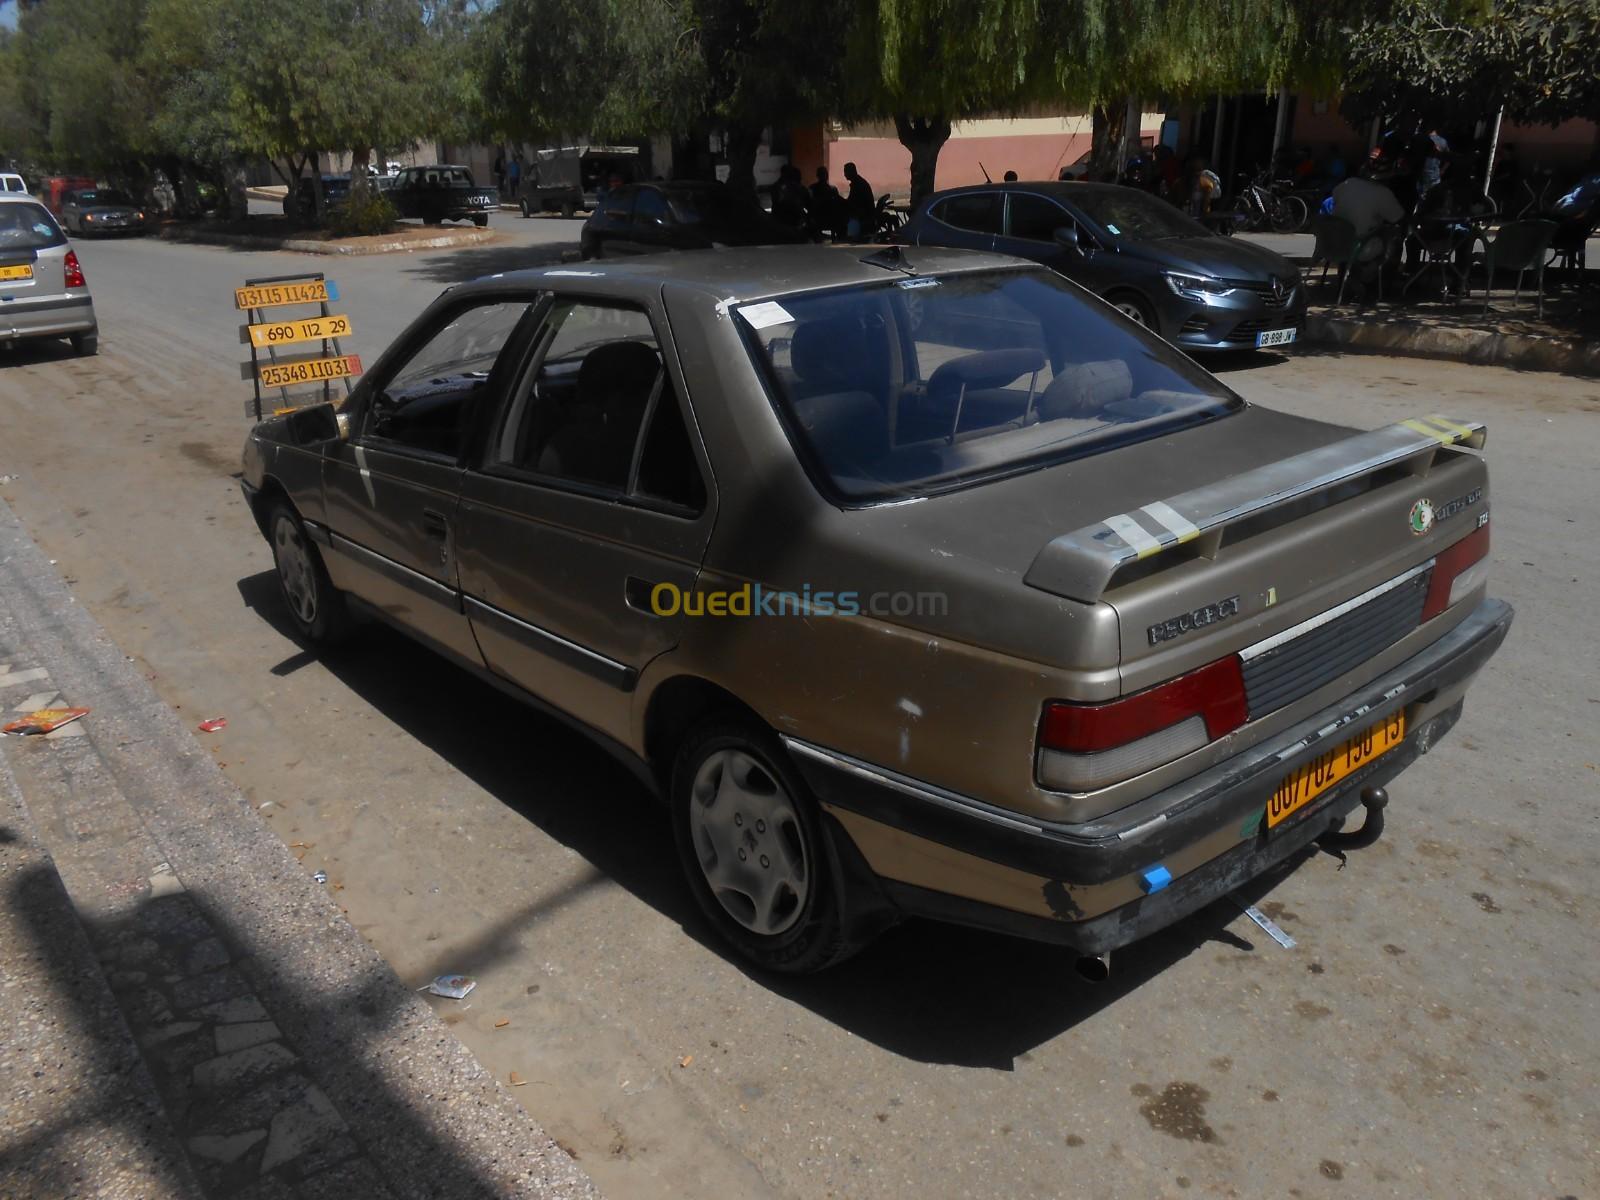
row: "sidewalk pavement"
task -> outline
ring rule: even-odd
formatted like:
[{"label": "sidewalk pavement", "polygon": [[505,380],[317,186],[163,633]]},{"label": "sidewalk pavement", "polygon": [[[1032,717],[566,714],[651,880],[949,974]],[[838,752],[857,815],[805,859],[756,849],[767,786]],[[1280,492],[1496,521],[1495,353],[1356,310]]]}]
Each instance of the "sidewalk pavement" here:
[{"label": "sidewalk pavement", "polygon": [[[1404,299],[1386,287],[1382,305],[1358,304],[1348,293],[1344,305],[1334,305],[1338,286],[1335,272],[1329,272],[1326,283],[1309,267],[1315,239],[1309,234],[1238,234],[1242,237],[1286,256],[1306,272],[1310,299],[1305,344],[1373,353],[1413,356],[1600,377],[1600,305],[1591,286],[1587,291],[1548,279],[1544,318],[1540,318],[1526,287],[1518,300],[1507,286],[1493,289],[1488,314],[1483,313],[1481,276],[1474,277],[1475,292],[1458,303],[1440,302],[1426,293],[1427,280],[1419,280]],[[1590,242],[1591,261],[1600,262],[1600,238]]]},{"label": "sidewalk pavement", "polygon": [[334,902],[228,782],[188,730],[83,609],[0,501],[0,712],[78,703],[91,714],[45,737],[0,738],[0,849],[5,853],[0,951],[12,1031],[0,1061],[0,1194],[8,1199],[136,1196],[255,1200],[448,1200],[484,1197],[594,1197],[593,1184],[451,1035],[413,989],[425,980],[402,982],[344,918]]}]

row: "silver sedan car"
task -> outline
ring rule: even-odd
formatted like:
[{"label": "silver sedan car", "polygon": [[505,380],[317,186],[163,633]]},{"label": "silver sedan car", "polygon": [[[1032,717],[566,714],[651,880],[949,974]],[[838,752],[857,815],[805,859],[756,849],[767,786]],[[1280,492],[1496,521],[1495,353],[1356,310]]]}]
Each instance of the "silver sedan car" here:
[{"label": "silver sedan car", "polygon": [[62,202],[60,217],[64,229],[73,236],[80,237],[98,234],[117,234],[144,233],[148,228],[146,211],[125,192],[108,188],[94,188],[70,192]]},{"label": "silver sedan car", "polygon": [[27,195],[0,194],[0,344],[27,338],[67,338],[79,355],[91,355],[97,352],[99,326],[81,263],[57,221],[41,203]]}]

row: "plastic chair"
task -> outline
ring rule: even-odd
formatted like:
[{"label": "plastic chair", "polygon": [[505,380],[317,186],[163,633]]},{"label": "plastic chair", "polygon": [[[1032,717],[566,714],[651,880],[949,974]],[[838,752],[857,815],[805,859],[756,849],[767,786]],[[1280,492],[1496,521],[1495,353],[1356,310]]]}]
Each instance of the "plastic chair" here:
[{"label": "plastic chair", "polygon": [[1329,267],[1339,267],[1342,275],[1354,259],[1357,237],[1354,225],[1346,219],[1318,213],[1311,218],[1310,229],[1316,239],[1310,261],[1313,268],[1320,262],[1322,266],[1321,280],[1325,282]]},{"label": "plastic chair", "polygon": [[1489,309],[1490,293],[1497,270],[1517,271],[1514,299],[1519,298],[1524,274],[1531,269],[1536,273],[1537,307],[1538,315],[1543,316],[1543,282],[1548,249],[1558,227],[1554,221],[1542,219],[1512,221],[1501,227],[1492,240],[1486,242],[1484,250],[1474,256],[1474,261],[1483,261],[1486,271],[1485,298],[1482,312],[1486,314]]}]

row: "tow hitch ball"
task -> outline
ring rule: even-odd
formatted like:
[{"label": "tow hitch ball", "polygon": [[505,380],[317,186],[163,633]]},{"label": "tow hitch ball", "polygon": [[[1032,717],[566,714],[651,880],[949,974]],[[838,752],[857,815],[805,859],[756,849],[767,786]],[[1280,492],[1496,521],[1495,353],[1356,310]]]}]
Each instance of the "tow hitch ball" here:
[{"label": "tow hitch ball", "polygon": [[1384,809],[1388,802],[1387,791],[1381,787],[1368,787],[1361,792],[1361,803],[1365,811],[1365,820],[1360,829],[1348,832],[1341,830],[1342,818],[1317,840],[1322,846],[1334,850],[1359,849],[1370,846],[1378,840],[1384,829]]}]

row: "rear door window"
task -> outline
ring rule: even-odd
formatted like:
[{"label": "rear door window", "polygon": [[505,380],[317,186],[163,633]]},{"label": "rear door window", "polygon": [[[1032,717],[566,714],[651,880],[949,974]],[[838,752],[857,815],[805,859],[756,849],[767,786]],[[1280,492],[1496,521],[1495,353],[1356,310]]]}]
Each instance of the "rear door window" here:
[{"label": "rear door window", "polygon": [[968,193],[950,197],[936,205],[932,214],[937,220],[962,230],[985,234],[1000,234],[1002,221],[1002,195],[998,193]]},{"label": "rear door window", "polygon": [[512,402],[493,460],[516,473],[696,513],[705,506],[705,489],[682,412],[648,315],[638,308],[567,297],[554,302],[541,337],[545,347],[536,369],[524,380]]}]

